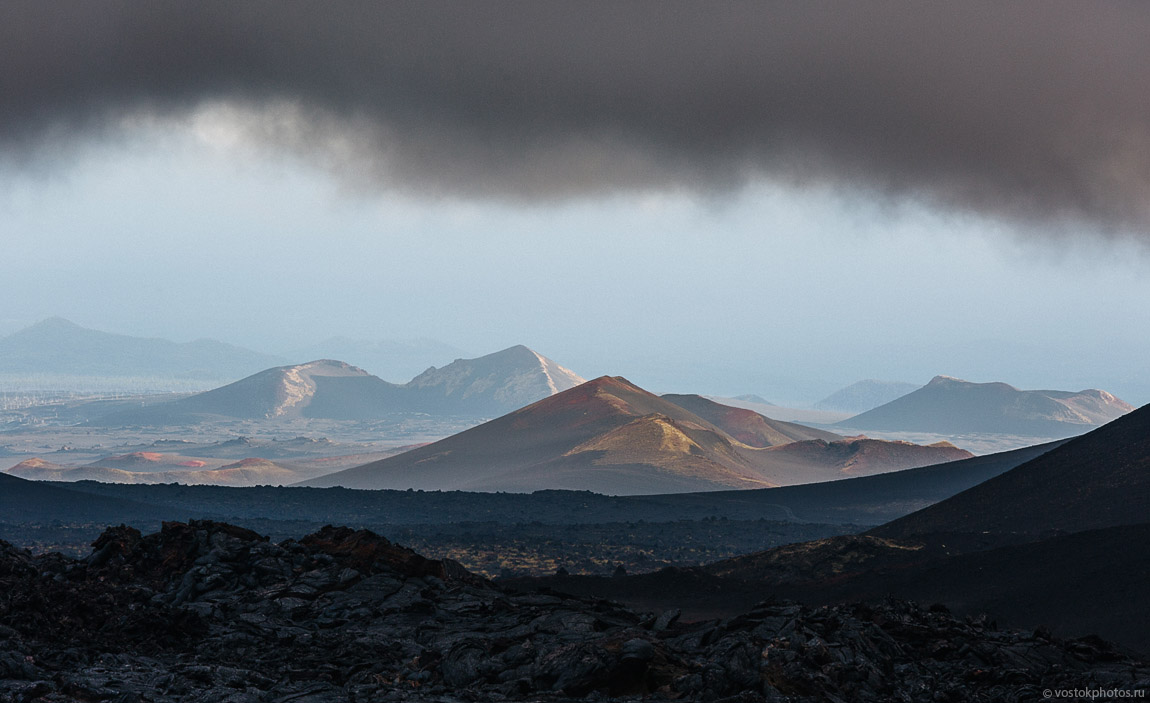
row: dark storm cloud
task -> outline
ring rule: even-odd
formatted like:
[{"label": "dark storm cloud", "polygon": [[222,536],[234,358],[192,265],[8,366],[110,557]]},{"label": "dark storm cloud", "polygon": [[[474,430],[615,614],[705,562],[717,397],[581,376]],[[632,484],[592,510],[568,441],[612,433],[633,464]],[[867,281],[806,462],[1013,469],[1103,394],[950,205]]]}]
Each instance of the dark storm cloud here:
[{"label": "dark storm cloud", "polygon": [[789,182],[838,184],[1009,217],[1086,219],[1108,226],[1150,230],[1150,3],[704,2],[517,3],[149,2],[34,2],[4,2],[0,12],[0,138],[10,157],[39,157],[73,138],[114,133],[123,114],[179,116],[207,101],[229,101],[263,117],[248,125],[262,139],[306,153],[354,177],[423,192],[534,199],[651,188],[721,191],[761,177]]}]

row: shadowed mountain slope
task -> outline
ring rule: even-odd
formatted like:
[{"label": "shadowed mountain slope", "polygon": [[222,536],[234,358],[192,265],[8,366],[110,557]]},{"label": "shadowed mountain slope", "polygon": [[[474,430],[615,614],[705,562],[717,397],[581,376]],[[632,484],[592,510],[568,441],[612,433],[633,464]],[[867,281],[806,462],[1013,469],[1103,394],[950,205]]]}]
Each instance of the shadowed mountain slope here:
[{"label": "shadowed mountain slope", "polygon": [[919,385],[903,382],[868,379],[854,383],[835,392],[815,404],[813,409],[854,413],[861,413],[883,405],[918,389]]},{"label": "shadowed mountain slope", "polygon": [[936,503],[1003,473],[1056,447],[1060,441],[1030,447],[927,466],[839,480],[748,491],[729,491],[701,494],[637,497],[633,500],[657,500],[684,512],[696,504],[705,505],[716,514],[745,519],[764,516],[773,518],[835,524],[879,525]]},{"label": "shadowed mountain slope", "polygon": [[662,398],[682,407],[720,428],[733,438],[746,445],[759,448],[782,445],[792,442],[815,439],[834,441],[843,439],[841,435],[796,424],[771,419],[752,410],[724,405],[695,394],[663,394]]},{"label": "shadowed mountain slope", "polygon": [[969,457],[969,453],[949,447],[927,447],[895,442],[877,442],[884,450],[877,452],[850,439],[831,443],[816,439],[761,449],[740,443],[718,427],[677,404],[654,395],[618,377],[601,377],[479,426],[440,441],[388,459],[316,479],[304,485],[362,488],[415,488],[433,490],[496,490],[529,491],[556,487],[612,494],[633,494],[762,487],[839,478],[854,471],[875,473]]},{"label": "shadowed mountain slope", "polygon": [[1059,447],[1000,476],[985,482],[936,505],[876,529],[874,535],[891,538],[912,538],[933,533],[984,533],[1034,536],[1058,532],[1075,532],[1114,526],[1150,522],[1150,406],[1146,406]]},{"label": "shadowed mountain slope", "polygon": [[966,613],[983,611],[1018,626],[1056,626],[1065,635],[1101,634],[1142,650],[1150,649],[1144,618],[1150,603],[1150,409],[1146,406],[939,503],[861,534],[787,546],[726,560],[707,567],[708,574],[814,604],[899,597],[941,602]]},{"label": "shadowed mountain slope", "polygon": [[280,362],[279,358],[208,339],[185,343],[115,334],[85,328],[55,316],[0,339],[0,374],[55,374],[75,376],[136,377],[154,376],[187,379],[216,380],[238,378]]},{"label": "shadowed mountain slope", "polygon": [[1134,408],[1107,392],[1093,389],[1077,392],[1055,391],[1022,391],[1003,383],[973,383],[945,376],[937,376],[928,385],[879,407],[838,423],[842,426],[860,430],[882,430],[947,434],[989,433],[1047,437],[1066,437],[1080,434],[1130,412]]}]

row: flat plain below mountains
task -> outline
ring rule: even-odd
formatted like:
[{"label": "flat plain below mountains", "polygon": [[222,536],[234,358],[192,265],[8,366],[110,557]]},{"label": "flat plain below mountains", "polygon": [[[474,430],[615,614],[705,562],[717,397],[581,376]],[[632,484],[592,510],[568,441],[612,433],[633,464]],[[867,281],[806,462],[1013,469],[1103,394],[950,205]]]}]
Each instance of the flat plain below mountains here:
[{"label": "flat plain below mountains", "polygon": [[[70,450],[19,457],[7,471],[31,479],[238,485],[286,485],[308,480],[308,485],[437,490],[525,491],[558,488],[613,494],[645,494],[790,485],[872,474],[966,458],[971,454],[943,442],[922,446],[906,442],[843,437],[828,431],[771,419],[753,411],[727,406],[696,395],[656,396],[620,378],[606,377],[566,388],[580,379],[572,374],[557,382],[565,370],[523,346],[476,360],[458,362],[417,378],[417,391],[395,386],[341,362],[327,361],[271,369],[218,389],[173,401],[120,410],[69,429],[102,432],[164,431],[167,421],[195,423],[173,428],[185,434],[191,427],[242,430],[262,422],[266,428],[317,423],[360,424],[361,437],[391,431],[398,442],[356,448],[333,442],[273,441],[276,455],[214,457],[218,448],[241,441],[236,439],[210,444],[165,439],[96,456]],[[529,397],[543,399],[471,428],[464,415],[462,431],[422,447],[416,436],[393,434],[411,418],[460,417],[435,413],[387,412],[394,392],[436,396],[439,404],[479,403],[491,411],[493,402],[516,404]],[[122,426],[146,416],[160,425]],[[404,458],[384,465],[379,462],[401,454]]]}]

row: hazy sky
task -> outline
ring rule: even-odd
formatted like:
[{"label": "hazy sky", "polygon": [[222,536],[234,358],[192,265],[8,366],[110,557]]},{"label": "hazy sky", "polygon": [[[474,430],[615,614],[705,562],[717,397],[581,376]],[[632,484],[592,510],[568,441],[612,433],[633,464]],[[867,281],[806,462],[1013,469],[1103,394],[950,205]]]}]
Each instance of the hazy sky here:
[{"label": "hazy sky", "polygon": [[1150,330],[1150,57],[1150,5],[992,4],[969,11],[922,3],[803,4],[611,4],[577,16],[553,4],[175,4],[89,3],[63,18],[30,2],[0,9],[0,203],[0,333],[55,314],[98,329],[181,340],[209,336],[277,353],[336,335],[367,338],[437,338],[478,355],[523,342],[585,376],[617,373],[654,390],[760,394],[780,402],[811,401],[861,377],[925,382],[938,373],[1034,388],[1104,387],[1138,404],[1150,401],[1146,353]]}]

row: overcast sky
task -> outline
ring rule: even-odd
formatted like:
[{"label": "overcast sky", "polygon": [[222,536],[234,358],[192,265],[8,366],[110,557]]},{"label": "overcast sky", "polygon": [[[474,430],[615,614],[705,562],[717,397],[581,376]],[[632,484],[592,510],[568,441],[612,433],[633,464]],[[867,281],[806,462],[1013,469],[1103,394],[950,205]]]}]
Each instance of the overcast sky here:
[{"label": "overcast sky", "polygon": [[610,4],[575,14],[556,4],[176,4],[86,3],[61,16],[29,1],[0,9],[0,276],[0,333],[58,314],[88,327],[185,341],[206,336],[278,353],[332,336],[438,339],[478,355],[522,342],[585,376],[622,375],[653,390],[760,395],[784,403],[809,402],[861,377],[924,382],[939,373],[1034,388],[1106,388],[1139,405],[1150,400],[1146,355],[1150,332],[1150,6],[1143,4],[922,4]]}]

